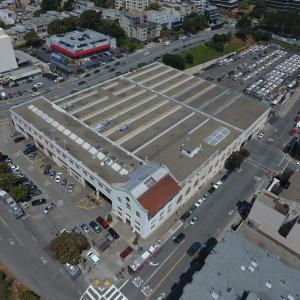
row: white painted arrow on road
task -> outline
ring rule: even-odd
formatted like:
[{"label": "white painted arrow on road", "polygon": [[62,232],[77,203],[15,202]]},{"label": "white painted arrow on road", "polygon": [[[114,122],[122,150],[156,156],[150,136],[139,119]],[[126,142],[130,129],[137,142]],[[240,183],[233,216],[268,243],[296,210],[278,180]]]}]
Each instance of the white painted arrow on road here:
[{"label": "white painted arrow on road", "polygon": [[158,263],[154,263],[150,261],[150,266],[158,266],[160,264]]}]

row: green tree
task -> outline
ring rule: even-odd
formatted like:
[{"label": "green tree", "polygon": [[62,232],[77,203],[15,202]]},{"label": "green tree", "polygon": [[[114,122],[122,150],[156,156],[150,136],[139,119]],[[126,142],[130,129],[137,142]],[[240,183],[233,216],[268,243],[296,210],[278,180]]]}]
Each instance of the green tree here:
[{"label": "green tree", "polygon": [[233,171],[238,168],[240,168],[240,166],[243,161],[249,154],[247,151],[247,154],[243,152],[239,151],[235,151],[230,155],[225,164],[225,166],[228,170]]},{"label": "green tree", "polygon": [[68,0],[64,2],[63,5],[63,10],[66,11],[70,11],[74,10],[75,6],[75,0]]},{"label": "green tree", "polygon": [[194,57],[193,56],[191,53],[188,53],[185,57],[185,62],[189,65],[193,64]]},{"label": "green tree", "polygon": [[83,28],[87,28],[96,30],[96,29],[99,24],[101,20],[101,12],[97,12],[93,10],[86,10],[80,15],[79,20],[79,26]]},{"label": "green tree", "polygon": [[179,55],[166,53],[163,57],[162,59],[163,63],[169,66],[173,67],[177,69],[182,70],[185,68],[185,62],[182,56]]},{"label": "green tree", "polygon": [[6,173],[8,168],[6,164],[7,163],[1,162],[0,163],[0,175],[2,173]]},{"label": "green tree", "polygon": [[255,6],[251,13],[251,17],[258,18],[258,19],[262,17],[266,14],[267,10],[267,5],[265,0],[256,0],[255,2]]},{"label": "green tree", "polygon": [[50,35],[63,33],[74,30],[78,27],[79,19],[75,17],[67,17],[69,18],[58,19],[54,20],[48,24],[47,30]]},{"label": "green tree", "polygon": [[21,201],[27,200],[29,192],[27,187],[20,185],[19,186],[15,186],[10,188],[9,191],[10,194],[13,199],[18,202]]},{"label": "green tree", "polygon": [[242,32],[243,34],[247,35],[252,33],[252,23],[248,16],[243,16],[236,24],[236,28],[238,32]]},{"label": "green tree", "polygon": [[205,29],[208,25],[208,23],[205,15],[192,14],[192,15],[185,17],[183,21],[183,28],[185,32],[189,33],[193,33],[193,34]]},{"label": "green tree", "polygon": [[94,5],[99,7],[106,8],[113,8],[114,6],[114,0],[94,0]]},{"label": "green tree", "polygon": [[32,31],[27,32],[24,37],[25,42],[26,40],[26,45],[28,46],[32,46],[36,47],[40,46],[41,42],[41,41],[38,36],[34,30],[30,30]]},{"label": "green tree", "polygon": [[157,2],[153,2],[149,4],[145,9],[146,10],[152,10],[159,11],[160,7],[158,3]]},{"label": "green tree", "polygon": [[12,187],[16,186],[16,185],[19,180],[15,175],[7,173],[0,173],[0,188],[6,191],[9,191]]},{"label": "green tree", "polygon": [[79,260],[79,256],[81,255],[82,251],[88,249],[89,245],[87,238],[82,234],[72,232],[70,233],[64,232],[64,233],[52,240],[50,244],[50,249],[55,257],[59,262],[63,264],[68,263],[77,263]]},{"label": "green tree", "polygon": [[6,277],[5,273],[1,272],[0,281],[0,299],[3,300],[11,300],[11,286],[10,282],[6,279]]},{"label": "green tree", "polygon": [[1,20],[0,21],[0,28],[5,29],[7,28],[6,24]]},{"label": "green tree", "polygon": [[57,11],[61,5],[61,0],[42,0],[40,7],[42,12],[44,13],[45,12],[50,11],[52,10]]},{"label": "green tree", "polygon": [[239,2],[238,7],[239,10],[249,10],[251,3],[250,1],[246,0],[241,0],[243,1]]},{"label": "green tree", "polygon": [[31,291],[23,291],[20,295],[20,300],[38,300],[41,298],[33,292]]}]

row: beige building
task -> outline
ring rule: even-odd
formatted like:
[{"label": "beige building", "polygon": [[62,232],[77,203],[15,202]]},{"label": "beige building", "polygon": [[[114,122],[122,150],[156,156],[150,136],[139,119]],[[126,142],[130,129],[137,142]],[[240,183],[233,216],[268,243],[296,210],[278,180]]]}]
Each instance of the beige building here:
[{"label": "beige building", "polygon": [[161,26],[158,24],[147,20],[147,16],[144,12],[140,12],[136,10],[132,12],[124,12],[121,17],[120,24],[121,28],[123,28],[127,36],[131,38],[134,38],[144,43],[146,43],[160,36]]},{"label": "beige building", "polygon": [[145,8],[149,5],[150,1],[148,0],[115,0],[115,7],[116,9],[120,9],[129,10],[129,11],[137,9],[138,10],[145,10]]},{"label": "beige building", "polygon": [[300,203],[296,201],[288,200],[280,197],[268,191],[264,191],[256,199],[248,217],[248,221],[252,223],[253,227],[265,235],[269,237],[298,255],[300,255]]},{"label": "beige building", "polygon": [[188,201],[223,168],[225,160],[232,152],[237,150],[264,127],[269,111],[265,105],[239,93],[199,78],[194,77],[160,63],[153,63],[133,72],[113,79],[53,102],[41,98],[22,104],[11,109],[12,119],[17,130],[21,132],[57,164],[63,168],[83,185],[87,184],[93,188],[97,194],[102,195],[112,203],[112,213],[146,239],[149,236],[176,212],[182,205]]}]

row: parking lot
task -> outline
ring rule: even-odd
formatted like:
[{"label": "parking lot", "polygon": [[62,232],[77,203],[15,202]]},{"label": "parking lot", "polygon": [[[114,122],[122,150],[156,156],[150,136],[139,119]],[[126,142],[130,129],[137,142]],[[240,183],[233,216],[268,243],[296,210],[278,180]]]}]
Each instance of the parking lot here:
[{"label": "parking lot", "polygon": [[[30,141],[19,139],[20,135],[16,135],[11,126],[7,122],[6,126],[2,126],[0,134],[3,141],[1,148],[2,153],[8,155],[5,159],[11,173],[19,177],[21,184],[29,188],[29,197],[20,204],[26,213],[23,218],[30,222],[33,236],[42,235],[45,241],[45,247],[48,248],[50,240],[66,231],[72,231],[85,234],[89,242],[91,249],[83,254],[83,259],[80,266],[83,274],[87,281],[92,282],[96,279],[103,280],[116,281],[122,276],[120,272],[129,259],[137,254],[137,249],[131,244],[135,236],[127,226],[113,217],[110,224],[105,221],[111,210],[111,206],[106,200],[96,197],[91,188],[82,186],[64,170],[59,169],[52,161],[39,150],[30,151],[26,156],[23,152],[30,147]],[[133,249],[128,253],[128,257],[120,257],[121,253],[131,245]],[[95,261],[91,258],[90,251],[100,259]],[[40,234],[34,234],[37,229]],[[98,228],[93,225],[97,224]]]},{"label": "parking lot", "polygon": [[242,91],[260,100],[264,100],[272,102],[280,96],[284,96],[297,86],[295,81],[291,86],[291,83],[296,79],[300,72],[300,56],[291,52],[289,52],[274,45],[256,45],[240,53],[221,60],[216,64],[209,67],[203,72],[202,76],[211,81],[215,81],[220,84],[235,90]]}]

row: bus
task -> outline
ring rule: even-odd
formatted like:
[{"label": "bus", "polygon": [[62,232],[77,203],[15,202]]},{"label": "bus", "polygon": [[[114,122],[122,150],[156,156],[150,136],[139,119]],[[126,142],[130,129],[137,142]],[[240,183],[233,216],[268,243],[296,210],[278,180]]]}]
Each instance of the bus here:
[{"label": "bus", "polygon": [[160,240],[157,240],[155,243],[150,246],[150,248],[133,261],[128,267],[128,271],[130,275],[134,275],[138,273],[144,266],[148,261],[158,254],[162,245]]}]

